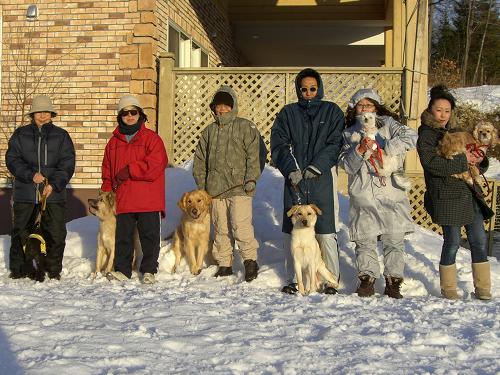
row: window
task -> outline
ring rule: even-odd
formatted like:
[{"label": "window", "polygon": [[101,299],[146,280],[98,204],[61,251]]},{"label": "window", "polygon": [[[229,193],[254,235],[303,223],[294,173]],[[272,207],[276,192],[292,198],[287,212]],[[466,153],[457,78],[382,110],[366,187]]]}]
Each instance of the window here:
[{"label": "window", "polygon": [[208,67],[208,54],[198,43],[194,42],[191,38],[176,27],[172,25],[169,25],[168,32],[168,51],[174,53],[176,57],[175,62],[175,67]]}]

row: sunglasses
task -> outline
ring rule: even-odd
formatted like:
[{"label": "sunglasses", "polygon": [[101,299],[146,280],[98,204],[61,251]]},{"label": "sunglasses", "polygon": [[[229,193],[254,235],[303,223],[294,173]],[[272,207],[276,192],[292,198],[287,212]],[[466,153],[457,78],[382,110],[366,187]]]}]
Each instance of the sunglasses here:
[{"label": "sunglasses", "polygon": [[305,93],[309,91],[309,92],[313,93],[317,91],[317,88],[315,87],[305,88],[307,87],[301,87],[300,90],[303,93]]},{"label": "sunglasses", "polygon": [[132,109],[134,110],[125,110],[120,113],[121,118],[122,117],[125,117],[129,115],[134,116],[136,116],[139,112],[140,111],[136,110]]}]

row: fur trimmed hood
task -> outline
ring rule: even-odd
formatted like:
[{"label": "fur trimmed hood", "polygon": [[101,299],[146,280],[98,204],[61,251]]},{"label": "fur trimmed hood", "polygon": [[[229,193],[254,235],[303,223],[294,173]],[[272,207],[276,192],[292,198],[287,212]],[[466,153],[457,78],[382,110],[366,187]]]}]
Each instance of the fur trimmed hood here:
[{"label": "fur trimmed hood", "polygon": [[[421,114],[421,124],[424,124],[437,129],[442,129],[441,125],[435,119],[431,112],[427,109]],[[447,130],[453,129],[457,127],[457,119],[455,114],[452,110],[452,113],[449,121],[446,127]]]}]

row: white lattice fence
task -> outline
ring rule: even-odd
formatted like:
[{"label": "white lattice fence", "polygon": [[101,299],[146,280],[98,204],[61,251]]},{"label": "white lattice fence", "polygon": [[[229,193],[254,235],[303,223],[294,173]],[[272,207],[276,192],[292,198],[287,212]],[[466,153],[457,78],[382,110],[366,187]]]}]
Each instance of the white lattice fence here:
[{"label": "white lattice fence", "polygon": [[[297,100],[295,89],[295,77],[300,69],[292,70],[261,69],[249,70],[238,68],[224,68],[220,69],[174,69],[175,81],[173,159],[174,164],[182,163],[192,157],[201,132],[214,119],[208,105],[219,85],[230,85],[236,92],[238,97],[239,115],[255,122],[269,147],[270,131],[275,118],[280,109],[286,104]],[[398,113],[401,93],[401,71],[381,68],[361,71],[333,69],[320,70],[325,88],[325,100],[335,101],[344,111],[351,95],[361,87],[372,87],[377,89],[389,108]]]}]

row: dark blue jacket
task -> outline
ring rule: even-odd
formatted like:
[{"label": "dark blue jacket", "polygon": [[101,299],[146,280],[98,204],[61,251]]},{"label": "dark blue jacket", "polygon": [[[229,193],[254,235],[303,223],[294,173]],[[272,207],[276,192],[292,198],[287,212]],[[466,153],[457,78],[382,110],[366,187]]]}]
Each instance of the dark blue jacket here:
[{"label": "dark blue jacket", "polygon": [[[301,203],[315,203],[322,211],[316,225],[316,231],[319,235],[336,232],[334,220],[333,186],[331,169],[336,165],[342,146],[342,133],[344,126],[344,115],[340,108],[334,103],[321,100],[323,96],[323,84],[319,73],[312,69],[305,69],[298,74],[295,82],[298,102],[287,105],[280,111],[273,125],[271,133],[271,154],[274,166],[278,168],[285,178],[283,224],[283,232],[290,233],[292,228],[291,220],[286,214],[293,205],[298,203],[298,195]],[[303,180],[299,183],[299,193],[293,190],[288,178],[290,172],[297,170],[304,171],[310,164],[322,173],[318,178]],[[300,89],[301,80],[308,75],[316,78],[318,83],[318,92],[315,98],[308,100],[303,99]]]},{"label": "dark blue jacket", "polygon": [[38,171],[48,179],[48,183],[53,186],[53,191],[46,202],[64,202],[66,198],[66,187],[75,170],[75,151],[73,143],[67,131],[48,122],[41,127],[40,132],[35,123],[17,128],[9,140],[8,149],[6,153],[6,164],[8,169],[15,178],[14,189],[14,202],[36,203],[36,185],[33,181],[33,177]]}]

